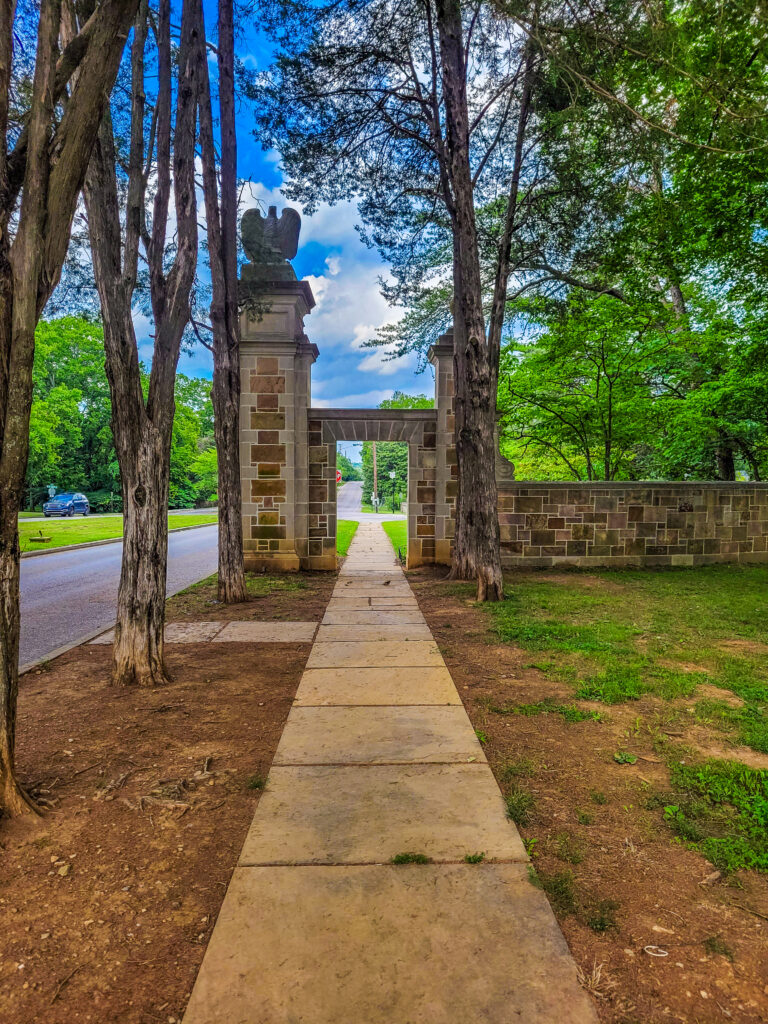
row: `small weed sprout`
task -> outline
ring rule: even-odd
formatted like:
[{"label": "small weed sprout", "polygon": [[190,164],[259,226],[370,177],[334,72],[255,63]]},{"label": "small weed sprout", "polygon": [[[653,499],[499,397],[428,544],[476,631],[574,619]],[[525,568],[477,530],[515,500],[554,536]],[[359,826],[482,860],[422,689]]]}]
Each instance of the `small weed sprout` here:
[{"label": "small weed sprout", "polygon": [[259,775],[251,775],[247,781],[247,788],[251,790],[261,791],[265,788],[267,779]]},{"label": "small weed sprout", "polygon": [[464,861],[468,864],[478,864],[483,862],[485,858],[485,852],[480,852],[472,854],[468,853],[464,855]]},{"label": "small weed sprout", "polygon": [[523,826],[529,824],[531,813],[535,803],[535,799],[533,795],[518,785],[511,785],[505,796],[506,807],[509,818],[518,825]]},{"label": "small weed sprout", "polygon": [[390,862],[394,865],[417,864],[422,865],[432,863],[432,858],[423,853],[413,852],[404,852],[395,855]]}]

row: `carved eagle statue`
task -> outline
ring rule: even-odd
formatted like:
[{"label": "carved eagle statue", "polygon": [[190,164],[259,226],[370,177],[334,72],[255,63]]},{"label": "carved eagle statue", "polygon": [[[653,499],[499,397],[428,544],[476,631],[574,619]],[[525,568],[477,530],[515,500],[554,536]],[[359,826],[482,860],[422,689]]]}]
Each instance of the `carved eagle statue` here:
[{"label": "carved eagle statue", "polygon": [[278,220],[275,206],[270,206],[266,218],[256,209],[247,210],[241,220],[241,236],[244,250],[252,263],[270,264],[282,262],[283,259],[291,260],[296,256],[301,225],[301,217],[295,209],[285,207]]}]

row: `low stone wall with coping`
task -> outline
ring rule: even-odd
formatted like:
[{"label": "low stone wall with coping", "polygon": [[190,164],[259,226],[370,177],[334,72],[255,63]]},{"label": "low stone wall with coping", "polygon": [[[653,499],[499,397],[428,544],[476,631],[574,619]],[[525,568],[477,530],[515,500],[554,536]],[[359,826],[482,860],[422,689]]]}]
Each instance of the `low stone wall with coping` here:
[{"label": "low stone wall with coping", "polygon": [[503,565],[542,568],[558,565],[587,566],[689,566],[725,562],[768,562],[768,483],[715,482],[665,483],[652,481],[596,483],[500,481],[498,504]]}]

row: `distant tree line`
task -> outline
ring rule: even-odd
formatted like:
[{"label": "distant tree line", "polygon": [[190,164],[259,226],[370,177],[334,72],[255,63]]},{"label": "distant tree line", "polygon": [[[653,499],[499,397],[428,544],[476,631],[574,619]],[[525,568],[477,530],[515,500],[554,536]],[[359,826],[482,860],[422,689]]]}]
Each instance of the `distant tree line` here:
[{"label": "distant tree line", "polygon": [[[382,507],[391,512],[393,503],[396,511],[400,510],[401,503],[407,501],[408,465],[408,444],[400,442],[376,442],[376,459],[378,494]],[[365,441],[362,445],[362,502],[367,505],[372,504],[374,489],[373,442]],[[412,396],[396,390],[392,397],[381,402],[378,408],[387,409],[400,409],[431,408],[434,402],[425,395]],[[394,472],[394,479],[389,475]]]},{"label": "distant tree line", "polygon": [[[122,511],[121,483],[110,423],[111,405],[104,360],[103,332],[99,322],[79,317],[66,317],[38,323],[33,373],[34,386],[30,425],[30,453],[26,481],[26,506],[36,508],[47,498],[50,483],[59,491],[76,490],[86,493],[94,511]],[[217,459],[214,441],[211,381],[177,374],[175,385],[175,404],[170,457],[169,507],[186,508],[215,503],[217,486]],[[140,367],[144,392],[148,386],[148,374]]]}]

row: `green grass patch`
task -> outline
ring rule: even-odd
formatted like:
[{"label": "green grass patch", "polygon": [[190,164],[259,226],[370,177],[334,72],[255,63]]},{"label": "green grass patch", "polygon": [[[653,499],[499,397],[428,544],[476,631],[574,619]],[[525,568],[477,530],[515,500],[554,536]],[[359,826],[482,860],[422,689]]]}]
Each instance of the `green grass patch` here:
[{"label": "green grass patch", "polygon": [[695,712],[697,721],[721,729],[729,734],[737,742],[763,753],[768,753],[768,716],[765,705],[759,705],[755,703],[747,703],[742,707],[733,707],[724,701],[714,700],[703,700],[696,703]]},{"label": "green grass patch", "polygon": [[[705,681],[739,695],[746,703],[746,708],[720,712],[718,724],[736,740],[764,752],[768,747],[768,656],[762,645],[768,645],[768,566],[723,565],[681,570],[607,570],[575,574],[564,582],[553,582],[538,576],[516,576],[508,586],[506,601],[482,606],[490,618],[490,628],[501,640],[537,654],[529,664],[550,678],[573,686],[577,698],[612,705],[638,700],[647,694],[669,701],[691,698]],[[471,591],[458,584],[454,596],[471,598]],[[521,713],[505,707],[496,713]]]},{"label": "green grass patch", "polygon": [[[306,589],[307,584],[298,574],[272,575],[264,573],[246,572],[246,588],[249,599],[257,599],[269,596],[279,591],[286,592],[292,592]],[[173,601],[177,597],[199,593],[211,589],[216,590],[218,583],[217,573],[212,575],[186,588],[169,600]]]},{"label": "green grass patch", "polygon": [[391,543],[396,555],[399,552],[400,557],[405,560],[407,552],[407,521],[403,520],[392,520],[386,521],[381,524]]},{"label": "green grass patch", "polygon": [[672,793],[652,798],[648,806],[663,806],[665,819],[681,841],[701,853],[721,871],[730,872],[746,867],[768,873],[768,771],[750,768],[736,761],[710,760],[699,764],[672,763],[671,768]]},{"label": "green grass patch", "polygon": [[390,862],[395,865],[414,864],[427,864],[432,863],[432,858],[422,853],[414,852],[404,852],[395,855]]},{"label": "green grass patch", "polygon": [[516,783],[512,783],[506,789],[504,796],[508,817],[518,825],[523,826],[529,824],[532,811],[535,804],[535,797],[528,791]]},{"label": "green grass patch", "polygon": [[519,715],[530,717],[545,714],[556,714],[562,716],[567,722],[602,721],[600,712],[582,709],[573,704],[563,704],[551,698],[547,698],[535,703],[511,705],[499,705],[491,700],[482,701],[484,708],[491,713],[503,715]]},{"label": "green grass patch", "polygon": [[[121,538],[123,531],[123,520],[121,516],[97,518],[79,516],[65,519],[50,519],[44,522],[19,522],[20,545],[23,552],[34,550],[48,550],[96,541]],[[168,516],[168,530],[215,523],[219,520],[216,514],[172,514]],[[30,539],[36,536],[42,536],[51,539],[43,543],[35,543]]]},{"label": "green grass patch", "polygon": [[356,520],[337,520],[337,540],[336,544],[337,554],[341,557],[346,557],[351,543],[359,524]]},{"label": "green grass patch", "polygon": [[469,864],[478,864],[483,862],[485,858],[485,852],[479,852],[481,853],[469,854],[465,854],[464,861]]}]

